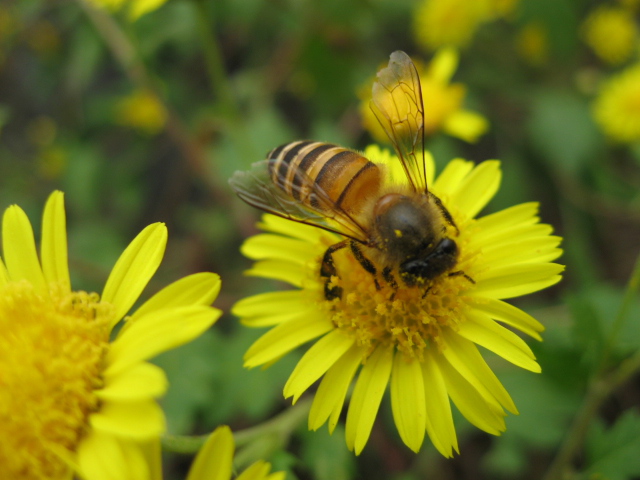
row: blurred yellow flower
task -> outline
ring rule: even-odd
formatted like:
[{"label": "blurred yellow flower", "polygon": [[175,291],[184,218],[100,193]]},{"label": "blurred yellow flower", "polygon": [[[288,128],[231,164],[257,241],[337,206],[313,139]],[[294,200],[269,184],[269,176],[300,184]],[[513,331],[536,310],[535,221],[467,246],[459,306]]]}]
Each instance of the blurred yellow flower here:
[{"label": "blurred yellow flower", "polygon": [[602,130],[611,140],[622,143],[632,143],[640,141],[640,63],[635,65],[612,77],[602,84],[600,91],[593,105],[593,114],[596,122]]},{"label": "blurred yellow flower", "polygon": [[464,47],[469,44],[477,29],[482,23],[503,17],[509,17],[514,11],[520,0],[422,0],[417,6],[414,16],[413,27],[414,35],[418,44],[428,51],[433,51],[444,46]]},{"label": "blurred yellow flower", "polygon": [[[209,306],[220,289],[219,277],[211,273],[194,274],[175,282],[154,295],[130,315],[126,316],[157,269],[163,256],[167,239],[166,227],[159,223],[149,225],[127,247],[116,263],[101,294],[72,290],[67,259],[66,225],[63,194],[57,190],[48,198],[43,215],[40,253],[38,257],[32,227],[24,211],[15,204],[5,211],[2,222],[2,242],[4,262],[0,261],[0,391],[0,479],[69,480],[75,474],[85,480],[146,480],[150,474],[144,446],[157,439],[165,428],[164,414],[154,399],[165,393],[167,382],[163,371],[146,361],[151,357],[192,340],[212,325],[222,312]],[[127,322],[112,339],[114,328],[125,318]]]},{"label": "blurred yellow flower", "polygon": [[417,43],[428,51],[432,51],[444,46],[465,47],[473,37],[478,26],[484,19],[486,12],[484,2],[464,0],[424,0],[418,4],[413,20],[413,30]]},{"label": "blurred yellow flower", "polygon": [[[190,469],[186,480],[230,480],[232,476],[234,451],[235,447],[232,432],[228,426],[220,426],[212,433],[198,453]],[[236,477],[236,480],[284,480],[287,475],[283,472],[270,473],[271,465],[267,462],[260,460],[254,463]]]},{"label": "blurred yellow flower", "polygon": [[532,65],[536,66],[543,65],[548,59],[549,48],[548,41],[547,31],[543,25],[538,22],[530,22],[521,29],[516,40],[516,47],[519,55]]},{"label": "blurred yellow flower", "polygon": [[154,93],[144,90],[137,90],[131,94],[120,99],[115,106],[115,115],[117,123],[122,125],[131,127],[143,133],[151,135],[159,133],[164,127],[166,123],[168,115],[166,109]]},{"label": "blurred yellow flower", "polygon": [[168,0],[88,0],[93,4],[113,12],[125,10],[130,20],[134,21],[146,14],[157,9],[164,4]]},{"label": "blurred yellow flower", "polygon": [[[474,142],[488,130],[488,122],[482,115],[462,108],[462,104],[467,90],[462,83],[449,83],[457,67],[458,61],[458,55],[456,50],[452,48],[443,48],[437,52],[430,64],[425,67],[417,61],[416,64],[420,77],[425,108],[425,135],[430,136],[440,131],[469,142]],[[361,99],[360,108],[364,126],[378,142],[388,142],[387,136],[377,120],[370,107],[372,81],[362,88],[359,95]]]},{"label": "blurred yellow flower", "polygon": [[638,43],[638,29],[632,13],[623,8],[607,6],[600,6],[589,15],[583,24],[582,28],[584,41],[600,59],[612,65],[620,64],[629,59]]}]

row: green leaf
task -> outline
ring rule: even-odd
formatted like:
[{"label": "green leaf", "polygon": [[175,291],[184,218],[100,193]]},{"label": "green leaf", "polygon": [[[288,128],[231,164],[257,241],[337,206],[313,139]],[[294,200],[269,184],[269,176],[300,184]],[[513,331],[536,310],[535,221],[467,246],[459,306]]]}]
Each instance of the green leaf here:
[{"label": "green leaf", "polygon": [[559,90],[544,90],[535,95],[532,102],[532,110],[528,127],[529,135],[534,146],[539,152],[542,158],[549,163],[551,167],[558,168],[569,174],[577,174],[584,165],[600,156],[603,150],[602,138],[591,118],[589,107],[585,100],[573,93]]},{"label": "green leaf", "polygon": [[355,469],[355,457],[348,449],[344,440],[344,430],[342,425],[338,425],[331,436],[326,428],[322,428],[317,431],[307,431],[303,432],[304,440],[302,447],[302,461],[313,474],[313,478],[317,480],[350,480]]},{"label": "green leaf", "polygon": [[634,410],[628,410],[619,417],[613,426],[605,430],[601,423],[594,423],[588,435],[586,453],[586,468],[587,478],[614,480],[624,480],[638,478],[640,474],[640,422],[640,414]]}]

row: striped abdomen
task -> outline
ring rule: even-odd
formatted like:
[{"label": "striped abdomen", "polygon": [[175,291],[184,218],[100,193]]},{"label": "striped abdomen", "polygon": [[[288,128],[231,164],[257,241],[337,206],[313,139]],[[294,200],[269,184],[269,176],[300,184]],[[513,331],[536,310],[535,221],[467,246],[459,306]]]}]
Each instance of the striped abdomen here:
[{"label": "striped abdomen", "polygon": [[328,143],[305,141],[297,141],[280,146],[271,151],[268,156],[269,164],[269,173],[274,184],[293,198],[317,210],[328,210],[331,206],[319,202],[315,193],[318,188],[325,192],[335,206],[350,212],[359,212],[364,199],[376,194],[381,186],[381,172],[379,167],[361,155],[351,150]]}]

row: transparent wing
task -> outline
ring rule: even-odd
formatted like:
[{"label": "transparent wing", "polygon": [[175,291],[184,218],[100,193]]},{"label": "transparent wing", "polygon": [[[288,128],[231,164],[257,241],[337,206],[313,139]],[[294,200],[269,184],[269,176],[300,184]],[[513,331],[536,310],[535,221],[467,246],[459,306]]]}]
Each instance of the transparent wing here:
[{"label": "transparent wing", "polygon": [[400,50],[391,54],[388,66],[377,73],[377,79],[372,88],[372,94],[371,109],[393,145],[409,181],[415,191],[428,192],[424,147],[424,107],[420,80],[416,67],[408,55]]},{"label": "transparent wing", "polygon": [[[249,171],[236,171],[228,182],[239,197],[247,203],[257,208],[280,217],[324,229],[353,239],[363,243],[367,243],[369,236],[366,229],[351,215],[332,201],[322,188],[317,185],[308,175],[301,171],[296,171],[291,183],[292,191],[290,195],[278,187],[271,179],[269,165],[275,160],[264,160],[253,164]],[[308,198],[307,204],[301,202],[299,198]]]}]

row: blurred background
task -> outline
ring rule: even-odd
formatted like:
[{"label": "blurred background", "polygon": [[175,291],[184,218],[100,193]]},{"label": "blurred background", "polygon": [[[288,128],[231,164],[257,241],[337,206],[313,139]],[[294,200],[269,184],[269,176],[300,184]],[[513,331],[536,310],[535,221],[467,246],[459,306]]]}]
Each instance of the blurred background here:
[{"label": "blurred background", "polygon": [[[478,162],[495,157],[503,161],[504,183],[485,213],[526,201],[540,201],[542,219],[564,237],[565,280],[551,290],[514,301],[548,327],[542,344],[532,345],[544,371],[539,375],[519,370],[488,354],[489,362],[514,398],[521,415],[507,418],[507,431],[500,437],[489,437],[456,416],[462,454],[451,460],[442,459],[428,442],[416,456],[398,438],[386,400],[369,444],[359,458],[347,451],[340,425],[332,437],[324,429],[308,433],[304,419],[288,438],[265,438],[246,447],[247,456],[262,455],[293,479],[541,479],[583,399],[619,307],[640,248],[640,1],[534,0],[214,0],[1,0],[0,5],[0,208],[16,203],[25,209],[37,229],[46,196],[55,188],[65,191],[73,288],[99,291],[119,253],[144,226],[159,220],[169,225],[169,244],[163,265],[146,292],[150,293],[188,273],[207,270],[221,274],[224,287],[215,305],[227,312],[238,298],[275,288],[270,282],[242,276],[251,263],[239,254],[239,245],[256,230],[259,213],[236,199],[226,182],[232,173],[264,158],[269,150],[285,142],[308,138],[360,149],[382,139],[366,113],[371,81],[395,49],[406,51],[420,68],[430,128],[427,145],[440,169],[455,156]],[[291,354],[263,372],[242,369],[242,352],[263,332],[244,329],[228,312],[211,333],[158,359],[172,384],[163,404],[172,434],[203,434],[224,423],[236,430],[258,425],[288,408],[280,392],[297,359]],[[576,478],[640,479],[640,379],[637,374],[605,401],[586,433]],[[611,355],[617,361],[640,348],[640,308],[635,298]],[[183,478],[190,456],[167,455],[164,478]]]}]

